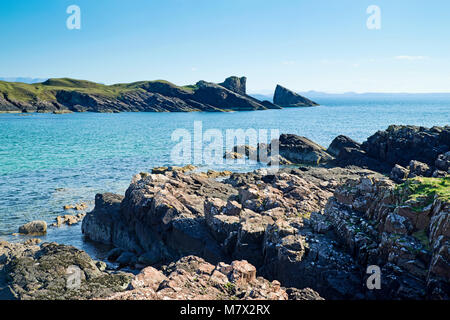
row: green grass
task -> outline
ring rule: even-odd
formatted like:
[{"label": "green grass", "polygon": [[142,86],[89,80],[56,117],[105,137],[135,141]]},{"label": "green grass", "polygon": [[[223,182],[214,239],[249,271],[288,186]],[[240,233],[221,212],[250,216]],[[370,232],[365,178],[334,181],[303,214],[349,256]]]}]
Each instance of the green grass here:
[{"label": "green grass", "polygon": [[84,80],[79,80],[67,78],[53,78],[41,83],[29,84],[17,82],[12,82],[0,81],[0,96],[4,96],[10,100],[27,102],[34,101],[38,99],[45,101],[56,101],[56,95],[58,91],[73,91],[112,98],[116,98],[125,93],[140,90],[145,91],[156,86],[160,86],[167,90],[189,94],[194,92],[197,88],[195,85],[181,86],[176,85],[164,80],[146,81],[142,81],[130,83],[107,85]]},{"label": "green grass", "polygon": [[417,203],[421,205],[414,207],[418,210],[421,210],[433,202],[436,197],[444,201],[450,201],[450,177],[434,178],[417,177],[415,178],[409,179],[404,183],[398,186],[396,190],[401,198],[402,204],[409,203]]}]

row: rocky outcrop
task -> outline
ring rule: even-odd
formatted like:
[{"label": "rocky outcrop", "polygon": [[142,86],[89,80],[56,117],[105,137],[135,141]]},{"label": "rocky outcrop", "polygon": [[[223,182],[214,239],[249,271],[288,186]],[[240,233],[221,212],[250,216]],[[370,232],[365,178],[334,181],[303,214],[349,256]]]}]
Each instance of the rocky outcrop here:
[{"label": "rocky outcrop", "polygon": [[328,148],[327,151],[329,154],[335,157],[339,157],[344,148],[360,149],[362,147],[359,143],[348,137],[343,135],[338,135],[332,142]]},{"label": "rocky outcrop", "polygon": [[308,138],[291,134],[282,134],[278,140],[279,144],[279,154],[291,162],[296,163],[301,163],[318,164],[327,162],[333,159],[331,155],[326,152],[325,148],[308,139]]},{"label": "rocky outcrop", "polygon": [[408,177],[421,176],[429,177],[433,175],[436,177],[446,175],[448,170],[446,155],[450,149],[450,126],[428,128],[413,126],[397,126],[393,125],[384,131],[379,131],[370,137],[361,145],[347,137],[343,136],[336,137],[331,144],[328,151],[336,157],[330,164],[334,166],[343,166],[354,165],[385,173],[393,172],[394,181],[403,181],[400,176],[396,177],[396,174],[400,174],[400,168],[406,168]]},{"label": "rocky outcrop", "polygon": [[238,77],[233,76],[228,78],[223,82],[218,85],[222,85],[221,86],[241,95],[246,95],[246,83],[247,77],[242,77],[240,78]]},{"label": "rocky outcrop", "polygon": [[273,100],[274,104],[278,105],[282,107],[305,107],[318,106],[318,104],[290,90],[279,85],[277,85],[275,91]]},{"label": "rocky outcrop", "polygon": [[0,299],[43,300],[78,299],[89,299],[109,296],[116,292],[124,291],[128,286],[132,278],[131,274],[120,272],[106,272],[104,263],[93,261],[85,252],[70,246],[60,245],[53,243],[44,243],[39,247],[35,245],[14,244],[6,242],[0,242]]},{"label": "rocky outcrop", "polygon": [[[107,213],[104,204],[98,201],[95,210],[87,215],[83,223],[83,232],[89,239],[99,239],[120,248],[111,258],[123,265],[140,268],[150,265],[157,267],[188,255],[196,255],[215,265],[220,262],[229,263],[234,260],[246,260],[257,268],[258,272],[267,279],[280,281],[283,286],[301,289],[308,287],[318,291],[324,298],[348,298],[363,297],[361,269],[354,258],[336,241],[337,237],[331,230],[330,223],[325,220],[321,213],[334,189],[347,179],[376,174],[368,170],[350,169],[303,168],[299,169],[283,169],[274,174],[263,170],[245,174],[234,173],[227,179],[221,182],[209,179],[198,173],[185,174],[168,170],[162,174],[139,175],[134,178],[122,202]],[[103,215],[115,218],[104,222]],[[111,220],[113,225],[105,229]]]},{"label": "rocky outcrop", "polygon": [[224,154],[224,158],[231,159],[239,159],[244,157],[244,156],[251,160],[265,163],[270,166],[275,164],[286,165],[295,163],[298,164],[310,164],[317,165],[326,163],[334,159],[323,147],[308,139],[308,138],[291,134],[282,134],[279,138],[272,140],[270,144],[259,143],[256,147],[248,145],[240,145],[234,146],[232,150]]},{"label": "rocky outcrop", "polygon": [[433,167],[439,155],[446,153],[450,150],[450,126],[429,128],[413,126],[403,126],[391,125],[387,130],[379,131],[370,137],[362,144],[362,148],[370,157],[393,166],[396,164],[403,166],[408,166],[411,160],[421,161],[431,167]]},{"label": "rocky outcrop", "polygon": [[106,300],[227,300],[301,300],[323,300],[318,293],[309,288],[301,290],[290,288],[288,292],[277,280],[271,282],[261,277],[256,277],[256,268],[246,261],[234,261],[229,264],[221,262],[216,265],[212,265],[201,258],[194,256],[187,256],[159,270],[152,267],[146,267],[132,280],[130,290],[112,295]]},{"label": "rocky outcrop", "polygon": [[382,277],[381,289],[370,293],[376,297],[398,299],[449,299],[450,279],[450,262],[448,253],[449,237],[449,200],[433,192],[414,194],[431,187],[423,185],[429,182],[425,180],[410,179],[403,185],[397,186],[388,179],[366,177],[355,180],[350,180],[336,190],[325,208],[325,216],[338,236],[340,242],[345,245],[361,266],[377,265],[381,267]]}]

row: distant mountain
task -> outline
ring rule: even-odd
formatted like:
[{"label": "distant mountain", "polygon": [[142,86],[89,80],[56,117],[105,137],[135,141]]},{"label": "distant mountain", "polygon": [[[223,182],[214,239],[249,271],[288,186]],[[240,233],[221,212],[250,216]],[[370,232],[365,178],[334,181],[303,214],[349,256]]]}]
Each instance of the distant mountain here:
[{"label": "distant mountain", "polygon": [[47,80],[47,78],[39,78],[21,77],[0,77],[1,82],[2,81],[13,82],[19,82],[26,83],[30,84],[43,82]]},{"label": "distant mountain", "polygon": [[[316,91],[309,91],[305,92],[297,92],[297,94],[301,95],[310,99],[318,100],[323,99],[389,99],[450,99],[450,93],[369,93],[357,93],[353,92],[339,93],[328,93]],[[253,94],[249,94],[253,97],[260,100],[264,100],[273,101],[273,95],[267,94],[259,94],[255,93]]]}]

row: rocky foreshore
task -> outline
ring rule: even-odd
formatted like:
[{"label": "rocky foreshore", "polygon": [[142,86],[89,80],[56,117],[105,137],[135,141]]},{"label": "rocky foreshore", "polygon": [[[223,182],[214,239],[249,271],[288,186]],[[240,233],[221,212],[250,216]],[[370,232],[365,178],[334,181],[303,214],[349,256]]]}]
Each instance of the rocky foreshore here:
[{"label": "rocky foreshore", "polygon": [[[291,163],[306,162],[316,166],[293,165],[275,171],[270,167],[247,173],[235,173],[217,174],[192,171],[193,166],[155,168],[152,173],[141,173],[134,176],[124,196],[108,193],[95,195],[95,209],[84,216],[82,230],[86,238],[113,247],[107,257],[122,269],[132,271],[135,275],[107,268],[100,262],[93,261],[83,252],[72,247],[53,244],[0,244],[0,296],[27,299],[54,298],[64,282],[64,270],[70,265],[80,266],[84,273],[81,291],[62,293],[60,298],[105,299],[402,299],[450,299],[450,293],[450,165],[450,127],[435,127],[391,126],[385,131],[380,131],[361,144],[341,135],[326,149],[303,137],[284,135],[279,138],[280,155]],[[382,272],[379,290],[366,286],[368,266],[378,266]],[[231,152],[258,159],[258,152],[263,146],[235,149]],[[270,145],[263,148],[270,154]]]}]

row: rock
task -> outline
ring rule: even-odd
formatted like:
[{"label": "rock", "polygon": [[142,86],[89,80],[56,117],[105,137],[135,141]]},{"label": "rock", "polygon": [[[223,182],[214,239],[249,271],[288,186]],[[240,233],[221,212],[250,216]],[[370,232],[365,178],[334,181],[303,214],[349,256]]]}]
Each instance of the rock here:
[{"label": "rock", "polygon": [[28,239],[22,243],[25,245],[32,245],[32,246],[40,244],[42,240],[38,238],[31,238],[33,239]]},{"label": "rock", "polygon": [[443,171],[448,173],[450,169],[450,151],[449,151],[444,154],[439,155],[435,162],[435,167],[436,165],[437,170]]},{"label": "rock", "polygon": [[267,164],[268,166],[281,165],[292,165],[293,163],[285,158],[279,155],[277,156],[271,156],[268,160]]},{"label": "rock", "polygon": [[244,158],[244,155],[236,152],[225,152],[223,158],[228,159],[240,159]]},{"label": "rock", "polygon": [[97,298],[109,296],[117,292],[124,291],[130,283],[132,275],[123,272],[109,273],[99,270],[95,262],[86,253],[71,246],[61,245],[53,243],[43,243],[40,248],[36,246],[27,246],[19,244],[11,244],[3,242],[0,245],[0,293],[0,299],[43,300],[72,300]]},{"label": "rock", "polygon": [[232,172],[227,170],[223,171],[220,171],[208,170],[206,174],[208,178],[212,178],[213,179],[221,177],[226,177],[232,174]]},{"label": "rock", "polygon": [[[232,173],[228,178],[217,181],[200,172],[185,173],[171,170],[160,174],[139,175],[134,177],[123,199],[108,207],[109,200],[98,198],[94,210],[85,217],[85,221],[93,224],[88,229],[121,250],[117,257],[124,252],[130,252],[130,265],[139,268],[149,265],[156,267],[165,265],[160,271],[165,278],[156,289],[136,288],[120,296],[124,299],[145,298],[152,299],[189,298],[243,297],[240,286],[258,288],[259,279],[237,285],[232,278],[232,260],[245,260],[255,268],[257,274],[269,280],[273,290],[288,288],[310,288],[326,299],[382,299],[399,297],[403,299],[443,297],[447,283],[445,269],[446,249],[447,203],[438,197],[416,197],[411,192],[422,189],[408,180],[404,185],[398,185],[381,174],[357,167],[333,168],[311,167],[282,168],[276,171],[261,169],[245,173]],[[380,265],[385,283],[381,292],[368,291],[365,286],[366,267],[371,264]],[[211,281],[199,287],[203,274]],[[135,247],[130,249],[130,239],[134,239]],[[184,290],[186,282],[193,290]],[[263,297],[272,295],[264,291]]]},{"label": "rock", "polygon": [[244,260],[240,260],[242,261],[233,261],[231,265],[232,271],[230,274],[231,280],[235,283],[239,285],[245,285],[254,282],[256,279],[256,268]]},{"label": "rock", "polygon": [[437,178],[445,177],[448,176],[448,172],[443,171],[439,170],[435,170],[432,175],[432,177]]},{"label": "rock", "polygon": [[222,83],[220,85],[232,91],[241,95],[246,95],[246,82],[247,78],[245,77],[238,78],[233,76],[228,78]]},{"label": "rock", "polygon": [[406,218],[398,214],[392,213],[391,213],[387,215],[384,227],[384,231],[389,233],[406,234],[410,234],[413,229],[413,227],[410,221]]},{"label": "rock", "polygon": [[33,235],[42,235],[46,234],[47,230],[47,223],[44,221],[33,221],[21,226],[18,231],[20,234]]},{"label": "rock", "polygon": [[70,210],[72,209],[78,211],[82,211],[87,209],[88,207],[86,203],[79,203],[81,204],[71,205],[66,205],[62,208],[65,210]]},{"label": "rock", "polygon": [[[436,196],[431,189],[428,196],[415,194],[419,190],[429,190],[431,185],[425,178],[409,180],[400,185],[394,185],[384,178],[373,178],[369,180],[364,178],[356,180],[350,180],[335,191],[334,197],[329,200],[324,212],[341,241],[346,244],[354,257],[363,264],[375,264],[381,267],[386,285],[380,292],[374,292],[377,298],[422,299],[426,298],[435,299],[446,299],[445,291],[450,280],[447,274],[441,271],[450,266],[449,262],[443,256],[450,232],[444,235],[448,223],[448,201]],[[433,271],[435,261],[440,266]]]},{"label": "rock", "polygon": [[340,167],[355,166],[372,170],[384,173],[388,173],[391,168],[389,164],[384,163],[377,160],[368,156],[366,152],[360,148],[344,147],[339,151],[339,156],[327,164],[330,166],[338,166]]},{"label": "rock", "polygon": [[80,213],[76,215],[65,215],[56,217],[56,222],[52,224],[52,226],[59,227],[63,225],[68,225],[70,226],[78,223],[81,221],[82,221],[86,214],[84,213]]},{"label": "rock", "polygon": [[133,253],[131,252],[124,252],[120,254],[120,255],[116,260],[115,262],[119,263],[120,266],[126,266],[132,264],[133,260],[137,259]]},{"label": "rock", "polygon": [[152,169],[152,174],[162,174],[166,172],[167,170],[168,172],[168,167],[156,167]]},{"label": "rock", "polygon": [[390,176],[390,178],[394,181],[398,183],[402,183],[407,179],[409,174],[409,170],[399,165],[395,165],[392,169]]},{"label": "rock", "polygon": [[273,100],[274,104],[278,105],[282,107],[302,107],[317,106],[318,104],[294,92],[279,85],[277,85],[275,91]]},{"label": "rock", "polygon": [[120,248],[113,248],[108,252],[106,256],[109,261],[116,261],[119,257],[124,251]]},{"label": "rock", "polygon": [[361,148],[361,144],[360,144],[348,137],[343,135],[338,135],[332,142],[328,148],[327,151],[329,154],[335,157],[339,157],[340,153],[343,148],[350,148],[359,149]]},{"label": "rock", "polygon": [[309,288],[302,289],[294,288],[288,288],[286,291],[287,295],[288,293],[289,300],[324,300],[317,292]]},{"label": "rock", "polygon": [[94,210],[85,216],[82,223],[82,233],[92,240],[106,244],[111,244],[112,242],[113,225],[119,214],[120,205],[123,198],[123,196],[110,193],[103,194],[97,194],[95,197],[95,206]]},{"label": "rock", "polygon": [[405,167],[409,165],[410,161],[414,160],[422,162],[430,166],[435,166],[435,161],[439,155],[450,151],[450,126],[429,128],[413,126],[404,126],[390,125],[386,131],[379,131],[367,139],[362,145],[363,150],[365,150],[369,156],[386,163],[392,166],[398,164]]},{"label": "rock", "polygon": [[324,148],[310,140],[306,138],[290,134],[282,134],[279,139],[279,154],[291,162],[296,163],[308,163],[317,164],[326,162],[332,160],[332,156],[327,153]]},{"label": "rock", "polygon": [[245,155],[247,157],[252,160],[256,161],[258,158],[258,149],[255,147],[248,145],[238,145],[233,147],[232,152]]},{"label": "rock", "polygon": [[[269,281],[261,277],[256,277],[256,268],[245,261],[234,261],[230,264],[221,262],[216,265],[211,264],[196,256],[186,256],[177,261],[166,266],[160,271],[151,267],[146,268],[132,280],[132,284],[130,290],[112,295],[107,300],[184,300],[261,300],[287,300],[289,296],[278,281]],[[304,294],[298,294],[296,297],[302,300],[308,299],[322,299],[318,293],[308,288],[308,291],[298,290]]]},{"label": "rock", "polygon": [[430,167],[426,164],[415,160],[411,160],[409,164],[409,173],[408,177],[411,178],[418,176],[430,177],[432,175],[432,171]]}]

